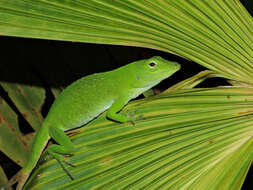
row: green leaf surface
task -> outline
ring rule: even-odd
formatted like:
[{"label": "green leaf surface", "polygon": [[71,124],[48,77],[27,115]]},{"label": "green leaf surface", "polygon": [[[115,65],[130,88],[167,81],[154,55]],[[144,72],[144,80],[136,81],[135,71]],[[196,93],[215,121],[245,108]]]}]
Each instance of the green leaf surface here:
[{"label": "green leaf surface", "polygon": [[21,166],[24,166],[28,157],[30,146],[32,139],[30,135],[29,136],[25,136],[19,131],[17,117],[16,113],[12,110],[6,102],[0,97],[0,135],[1,133],[0,140],[0,150],[8,156],[8,157]]},{"label": "green leaf surface", "polygon": [[[229,154],[225,158],[221,158],[216,162],[214,167],[208,169],[206,173],[208,175],[203,175],[194,182],[193,186],[197,187],[200,189],[227,189],[236,190],[241,189],[242,183],[244,181],[239,179],[244,179],[249,168],[251,164],[253,156],[252,148],[252,144],[253,140],[250,136],[249,139],[245,138],[246,139],[241,140],[241,144],[239,143],[235,144],[235,147],[227,152]],[[207,183],[203,185],[202,181],[206,181]],[[193,187],[188,189],[194,189]],[[219,175],[216,174],[219,173]]]},{"label": "green leaf surface", "polygon": [[43,119],[42,115],[41,114],[41,108],[43,104],[45,97],[45,91],[44,89],[40,87],[32,86],[21,84],[6,82],[2,82],[0,83],[4,89],[8,94],[8,95],[14,103],[15,105],[22,114],[25,119],[29,122],[32,127],[36,130],[41,126]]},{"label": "green leaf surface", "polygon": [[123,111],[133,112],[142,119],[137,120],[134,126],[130,123],[118,124],[107,120],[104,113],[95,120],[84,127],[70,133],[77,133],[71,137],[76,149],[74,156],[65,158],[77,167],[66,166],[75,179],[71,181],[55,160],[44,154],[39,165],[33,173],[25,188],[30,190],[59,189],[166,189],[239,189],[252,160],[253,152],[252,140],[253,130],[253,88],[218,88],[216,89],[196,89],[176,91],[131,102]]},{"label": "green leaf surface", "polygon": [[252,64],[253,60],[253,19],[238,0],[222,0],[218,1],[212,0],[193,0],[189,1],[185,0],[126,0],[122,1],[108,0],[77,0],[73,1],[67,0],[0,0],[0,35],[27,37],[84,42],[95,43],[117,44],[131,46],[138,46],[152,48],[173,53],[192,60],[214,71],[224,77],[252,84],[253,70]]},{"label": "green leaf surface", "polygon": [[205,80],[209,78],[216,77],[218,77],[217,74],[211,71],[207,70],[203,71],[201,71],[201,72],[195,75],[194,76],[180,82],[170,87],[170,88],[163,92],[163,93],[167,93],[173,90],[186,89],[191,89],[193,88]]},{"label": "green leaf surface", "polygon": [[[0,186],[5,185],[3,184],[7,183],[8,180],[1,166],[0,167]],[[8,187],[6,190],[10,190],[12,189]]]}]

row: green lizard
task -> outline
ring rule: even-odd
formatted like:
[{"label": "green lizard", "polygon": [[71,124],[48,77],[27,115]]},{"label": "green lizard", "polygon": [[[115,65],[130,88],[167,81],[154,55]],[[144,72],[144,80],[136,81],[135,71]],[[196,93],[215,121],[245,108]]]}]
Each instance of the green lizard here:
[{"label": "green lizard", "polygon": [[[69,85],[59,96],[53,104],[49,111],[49,112],[37,134],[34,140],[31,152],[28,160],[26,164],[7,184],[8,186],[18,182],[17,190],[21,190],[33,169],[36,165],[42,152],[51,137],[58,144],[54,144],[48,147],[47,151],[60,163],[63,168],[62,162],[65,162],[62,155],[69,155],[73,154],[74,146],[69,138],[64,132],[65,131],[80,127],[97,117],[98,115],[107,110],[106,115],[109,119],[122,123],[130,121],[133,122],[134,118],[129,117],[118,112],[132,99],[143,93],[170,76],[180,69],[180,65],[174,62],[170,62],[160,57],[156,56],[148,59],[137,61],[108,72],[93,74],[82,78]],[[65,168],[65,170],[72,180],[73,178]]]}]

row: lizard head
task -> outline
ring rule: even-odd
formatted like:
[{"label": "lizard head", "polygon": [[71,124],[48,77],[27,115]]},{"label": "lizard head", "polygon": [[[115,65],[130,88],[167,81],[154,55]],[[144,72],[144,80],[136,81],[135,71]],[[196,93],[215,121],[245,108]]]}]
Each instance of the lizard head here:
[{"label": "lizard head", "polygon": [[154,86],[163,80],[167,78],[173,74],[180,69],[180,64],[179,64],[175,62],[168,61],[159,56],[155,56],[148,59],[137,61],[133,63],[131,70],[131,75],[134,75],[135,81],[133,84],[134,87],[141,88],[153,87]]}]

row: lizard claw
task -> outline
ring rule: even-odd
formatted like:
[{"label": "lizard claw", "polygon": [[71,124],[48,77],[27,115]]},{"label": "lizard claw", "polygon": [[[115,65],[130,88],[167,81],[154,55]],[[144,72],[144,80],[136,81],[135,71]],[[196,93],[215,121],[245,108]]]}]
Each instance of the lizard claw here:
[{"label": "lizard claw", "polygon": [[137,110],[130,110],[132,111],[127,110],[126,113],[129,119],[127,122],[130,122],[134,127],[135,125],[135,121],[141,120],[144,119],[143,114],[139,114],[136,116],[135,117]]},{"label": "lizard claw", "polygon": [[135,122],[132,120],[128,120],[130,121],[126,121],[132,124],[134,126],[135,126]]},{"label": "lizard claw", "polygon": [[[56,159],[62,168],[71,180],[74,180],[73,176],[71,175],[69,171],[68,171],[60,160]],[[71,164],[68,162],[64,160],[65,163],[69,165],[71,165],[73,164]],[[75,165],[73,165],[73,166],[74,166]]]},{"label": "lizard claw", "polygon": [[77,166],[65,160],[63,161],[68,165],[72,167],[76,167]]}]

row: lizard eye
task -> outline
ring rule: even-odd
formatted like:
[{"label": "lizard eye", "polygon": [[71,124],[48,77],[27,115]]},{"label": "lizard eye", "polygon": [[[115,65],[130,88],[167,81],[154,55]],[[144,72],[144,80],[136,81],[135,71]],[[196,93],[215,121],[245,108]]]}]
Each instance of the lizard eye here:
[{"label": "lizard eye", "polygon": [[149,63],[150,68],[151,67],[153,67],[157,64],[153,62]]}]

